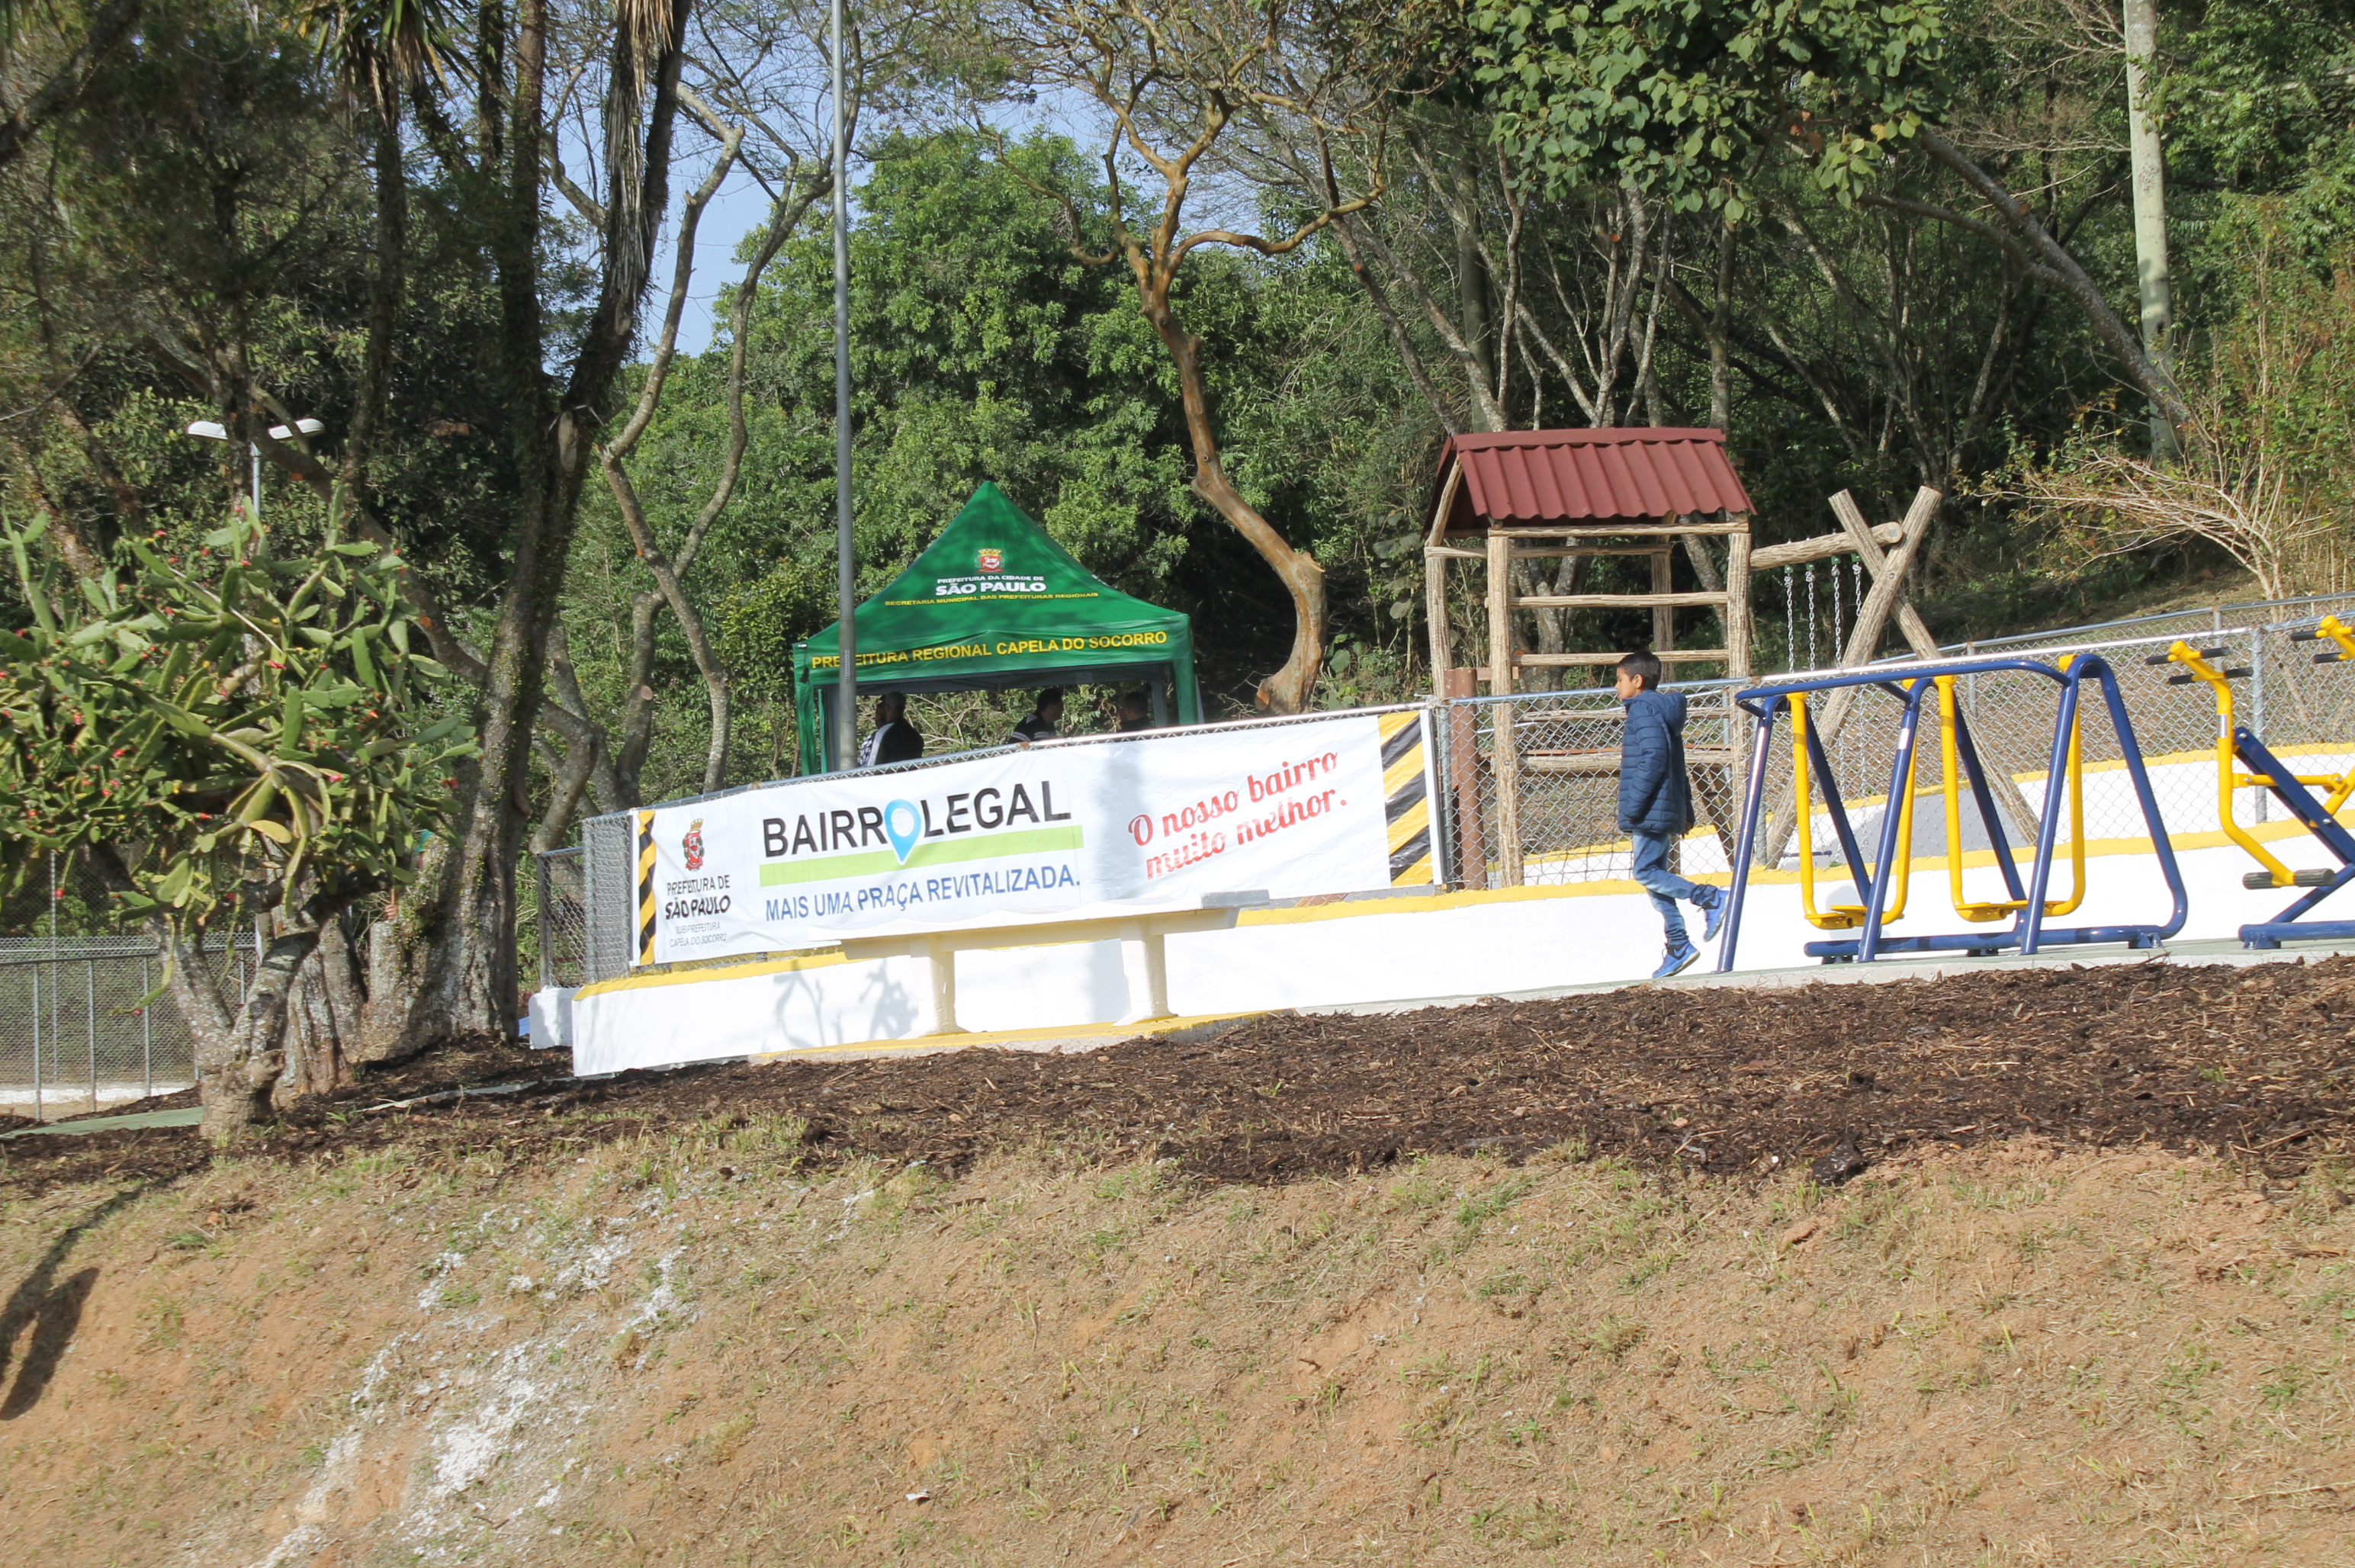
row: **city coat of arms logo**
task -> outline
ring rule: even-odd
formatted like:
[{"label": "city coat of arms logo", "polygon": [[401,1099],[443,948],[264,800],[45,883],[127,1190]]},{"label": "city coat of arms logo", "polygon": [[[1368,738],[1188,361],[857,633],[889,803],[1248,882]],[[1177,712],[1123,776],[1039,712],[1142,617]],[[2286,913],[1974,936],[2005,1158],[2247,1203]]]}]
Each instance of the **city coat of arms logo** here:
[{"label": "city coat of arms logo", "polygon": [[694,871],[701,868],[704,857],[704,840],[701,833],[702,818],[692,822],[681,841],[686,870]]},{"label": "city coat of arms logo", "polygon": [[1003,551],[998,549],[985,549],[977,551],[976,565],[977,570],[984,572],[997,572],[1003,571]]}]

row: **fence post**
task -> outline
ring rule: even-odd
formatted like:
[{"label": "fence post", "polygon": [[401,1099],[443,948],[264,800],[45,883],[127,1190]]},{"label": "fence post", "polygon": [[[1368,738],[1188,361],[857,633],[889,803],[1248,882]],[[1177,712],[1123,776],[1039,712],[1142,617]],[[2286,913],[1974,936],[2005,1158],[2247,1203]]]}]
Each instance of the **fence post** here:
[{"label": "fence post", "polygon": [[[1493,703],[1491,770],[1497,802],[1498,886],[1514,887],[1521,884],[1522,869],[1518,815],[1519,772],[1512,702]],[[1490,632],[1490,694],[1509,697],[1516,691],[1510,571],[1511,536],[1491,533],[1487,540],[1487,581]]]},{"label": "fence post", "polygon": [[549,860],[545,853],[534,854],[536,910],[535,920],[538,937],[539,988],[546,991],[553,986],[551,925],[551,881]]},{"label": "fence post", "polygon": [[140,1009],[143,1035],[143,1097],[153,1097],[151,965],[144,955],[142,958],[141,1001]]},{"label": "fence post", "polygon": [[96,1046],[95,958],[86,959],[86,1024],[88,1064],[90,1078],[91,1108],[94,1113],[98,1108]]},{"label": "fence post", "polygon": [[[2265,625],[2261,624],[2252,630],[2252,697],[2249,725],[2259,737],[2267,735],[2266,721],[2265,686],[2266,662]],[[2270,792],[2261,788],[2251,791],[2255,802],[2253,815],[2255,822],[2264,823],[2268,819],[2267,805]]]},{"label": "fence post", "polygon": [[1452,667],[1444,674],[1444,691],[1448,699],[1446,760],[1455,839],[1455,880],[1466,886],[1486,888],[1488,882],[1485,822],[1478,785],[1479,760],[1476,744],[1476,712],[1466,700],[1475,695],[1476,672],[1470,667]]},{"label": "fence post", "polygon": [[59,911],[58,858],[54,852],[48,857],[50,898],[48,901],[50,1005],[49,1034],[53,1065],[62,1069],[61,1047],[62,1023],[61,976],[58,966],[59,944]]}]

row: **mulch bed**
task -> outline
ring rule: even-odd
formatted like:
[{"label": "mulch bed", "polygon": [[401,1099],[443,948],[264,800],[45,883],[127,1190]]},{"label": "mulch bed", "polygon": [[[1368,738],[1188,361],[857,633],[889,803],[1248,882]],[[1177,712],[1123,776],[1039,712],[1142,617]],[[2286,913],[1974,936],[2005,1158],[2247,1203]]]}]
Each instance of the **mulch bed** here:
[{"label": "mulch bed", "polygon": [[[559,1075],[565,1059],[479,1040],[435,1051],[322,1102],[309,1102],[249,1147],[256,1156],[325,1161],[395,1140],[568,1159],[591,1145],[710,1119],[789,1112],[807,1118],[814,1163],[868,1157],[958,1169],[987,1149],[1045,1143],[1107,1158],[1167,1157],[1205,1179],[1269,1182],[1384,1166],[1419,1155],[1489,1151],[1511,1159],[1564,1142],[1642,1162],[1732,1175],[1805,1165],[1835,1180],[1907,1146],[1967,1146],[2027,1135],[2070,1145],[2152,1144],[2228,1154],[2284,1176],[2339,1147],[2355,1104],[2355,958],[2241,968],[2160,964],[1983,973],[1930,981],[1763,989],[1630,989],[1567,998],[1369,1016],[1267,1017],[1193,1045],[1141,1040],[1070,1057],[983,1050],[906,1060],[681,1068],[353,1116],[358,1107],[454,1087]],[[146,1129],[0,1143],[0,1191],[34,1192],[69,1181],[165,1179],[205,1166],[209,1155],[192,1129]]]}]

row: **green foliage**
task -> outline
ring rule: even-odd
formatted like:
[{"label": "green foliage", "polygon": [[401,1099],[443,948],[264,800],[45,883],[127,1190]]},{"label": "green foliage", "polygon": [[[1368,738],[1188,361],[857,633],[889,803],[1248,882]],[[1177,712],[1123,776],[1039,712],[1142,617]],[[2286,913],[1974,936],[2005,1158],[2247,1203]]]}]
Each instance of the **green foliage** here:
[{"label": "green foliage", "polygon": [[1848,200],[1876,173],[1886,144],[1907,137],[1942,107],[1940,70],[1947,20],[1941,0],[1625,0],[1598,5],[1584,0],[1475,0],[1466,16],[1474,79],[1496,112],[1495,140],[1509,157],[1559,189],[1582,185],[1627,186],[1663,196],[1680,212],[1711,208],[1738,222],[1753,205],[1747,187],[1776,144],[1799,146],[1814,158],[1822,185]]},{"label": "green foliage", "polygon": [[837,588],[833,561],[815,554],[780,558],[766,575],[735,589],[722,599],[714,616],[716,643],[735,684],[751,695],[773,698],[790,697],[793,645],[832,624],[837,617]]},{"label": "green foliage", "polygon": [[[957,135],[887,141],[858,197],[859,220],[853,235],[853,363],[858,464],[859,554],[872,589],[912,559],[985,478],[996,481],[1087,566],[1124,590],[1151,597],[1185,549],[1188,472],[1168,410],[1174,397],[1161,347],[1113,271],[1085,267],[1068,254],[1060,215],[998,163],[979,138]],[[752,328],[754,370],[789,411],[792,515],[813,535],[832,528],[832,251],[822,229],[793,241],[773,268]],[[1041,135],[1006,155],[1039,180],[1086,189],[1085,165],[1067,140]]]},{"label": "green foliage", "polygon": [[2171,180],[2224,185],[2246,194],[2286,195],[2321,180],[2343,195],[2355,111],[2355,19],[2335,0],[2222,0],[2206,5],[2162,8],[2161,57],[2154,102],[2165,123]]},{"label": "green foliage", "polygon": [[388,885],[405,881],[419,833],[440,824],[450,808],[455,763],[475,752],[472,732],[460,717],[435,717],[430,699],[444,670],[410,645],[423,640],[397,589],[405,563],[373,544],[343,541],[332,519],[319,550],[283,561],[269,556],[267,533],[240,514],[186,560],[132,539],[124,566],[97,581],[61,581],[58,569],[36,564],[38,527],[7,534],[30,622],[0,640],[0,867],[15,880],[48,852],[102,845],[118,855],[132,882],[124,906],[193,929],[237,904],[273,904],[305,877]]}]

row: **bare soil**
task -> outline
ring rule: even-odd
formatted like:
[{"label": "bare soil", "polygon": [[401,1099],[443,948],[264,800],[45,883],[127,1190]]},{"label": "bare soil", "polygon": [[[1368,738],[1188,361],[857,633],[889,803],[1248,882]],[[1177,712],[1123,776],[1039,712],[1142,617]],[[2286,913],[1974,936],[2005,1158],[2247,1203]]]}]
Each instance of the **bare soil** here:
[{"label": "bare soil", "polygon": [[1791,1172],[1732,1180],[1607,1157],[1441,1156],[1277,1184],[1216,1184],[1089,1147],[979,1156],[962,1175],[848,1156],[815,1163],[798,1116],[675,1118],[552,1159],[430,1128],[337,1159],[244,1156],[163,1184],[114,1180],[0,1201],[0,1562],[230,1568],[389,1568],[393,1564],[1185,1564],[1943,1565],[2335,1563],[2355,1561],[2355,1475],[2348,1465],[2355,1204],[2332,1164],[2285,1183],[2212,1156],[2056,1146],[2027,1136],[1962,1150],[1908,1144],[1836,1190]]},{"label": "bare soil", "polygon": [[[1143,1039],[1074,1056],[982,1050],[912,1059],[691,1068],[582,1083],[561,1076],[565,1059],[487,1039],[463,1041],[294,1110],[250,1147],[253,1157],[327,1163],[396,1142],[543,1160],[712,1118],[801,1117],[812,1164],[874,1157],[955,1174],[986,1153],[1050,1143],[1112,1159],[1157,1157],[1202,1180],[1266,1183],[1374,1168],[1426,1155],[1492,1152],[1514,1160],[1553,1147],[1700,1172],[1758,1176],[1796,1165],[1835,1182],[1907,1147],[1970,1147],[2023,1136],[2095,1147],[2137,1145],[2222,1154],[2286,1179],[2342,1143],[2355,1103],[2355,959],[2235,967],[2160,964],[1989,972],[1926,982],[1822,985],[1793,989],[1642,987],[1550,1000],[1360,1016],[1267,1017],[1192,1046]],[[192,1129],[166,1127],[0,1143],[0,1190],[34,1195],[63,1182],[181,1177],[212,1157]],[[433,1100],[437,1093],[521,1083],[521,1091]]]}]

